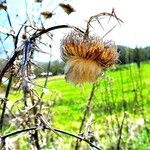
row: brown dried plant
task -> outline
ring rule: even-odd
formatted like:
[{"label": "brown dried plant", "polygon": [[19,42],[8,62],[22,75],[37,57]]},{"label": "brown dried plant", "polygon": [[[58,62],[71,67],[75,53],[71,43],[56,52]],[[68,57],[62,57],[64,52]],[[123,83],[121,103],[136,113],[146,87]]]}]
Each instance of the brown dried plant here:
[{"label": "brown dried plant", "polygon": [[92,36],[85,38],[84,37],[82,33],[74,31],[76,32],[73,32],[68,35],[63,39],[62,44],[61,52],[63,60],[66,62],[65,75],[66,73],[66,80],[73,82],[75,84],[81,84],[85,82],[95,82],[100,74],[101,74],[102,70],[109,67],[114,64],[117,60],[118,59],[118,55],[115,44],[111,42],[105,42],[100,39],[96,37]]},{"label": "brown dried plant", "polygon": [[41,15],[46,19],[51,18],[53,15],[53,13],[48,11],[45,11],[41,12]]},{"label": "brown dried plant", "polygon": [[69,4],[60,3],[59,5],[64,11],[66,13],[69,15],[70,14],[73,12],[75,12],[75,9]]},{"label": "brown dried plant", "polygon": [[116,63],[118,59],[119,55],[117,51],[117,49],[114,43],[114,42],[109,41],[105,42],[102,38],[97,38],[99,37],[89,35],[89,30],[90,24],[93,20],[97,20],[99,16],[107,16],[114,17],[118,20],[121,21],[120,19],[116,17],[114,11],[111,11],[114,13],[108,14],[110,13],[102,13],[95,16],[90,17],[90,18],[87,24],[87,28],[84,34],[78,31],[74,31],[65,36],[61,44],[61,54],[62,58],[66,63],[65,71],[66,79],[66,80],[71,82],[75,84],[82,84],[86,82],[95,82],[104,69],[109,67]]},{"label": "brown dried plant", "polygon": [[6,10],[7,8],[7,4],[4,2],[0,2],[0,11],[2,9]]}]

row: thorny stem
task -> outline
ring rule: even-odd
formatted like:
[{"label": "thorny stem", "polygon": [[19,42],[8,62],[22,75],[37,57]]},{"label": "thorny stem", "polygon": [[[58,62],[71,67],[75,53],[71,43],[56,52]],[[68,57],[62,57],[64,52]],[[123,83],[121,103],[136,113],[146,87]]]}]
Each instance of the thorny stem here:
[{"label": "thorny stem", "polygon": [[[37,150],[40,150],[39,140],[38,135],[38,130],[35,130],[34,136],[35,140],[35,143]],[[30,92],[31,101],[33,106],[35,105],[34,99],[32,95],[32,92]],[[37,108],[35,107],[33,107],[33,113],[35,117],[37,113]],[[34,119],[34,124],[37,125],[38,123],[38,121],[36,117]]]},{"label": "thorny stem", "polygon": [[14,41],[16,42],[14,42],[15,50],[17,47],[19,35],[21,31],[25,24],[26,24],[27,20],[26,20],[20,28],[16,36]]},{"label": "thorny stem", "polygon": [[15,51],[15,53],[13,55],[8,61],[4,67],[0,72],[0,84],[2,82],[2,78],[6,72],[10,67],[12,65],[16,58],[20,53],[20,51]]},{"label": "thorny stem", "polygon": [[85,122],[87,114],[89,111],[91,106],[91,102],[93,98],[95,89],[96,89],[96,83],[94,83],[92,87],[92,88],[89,99],[88,98],[88,103],[86,107],[86,110],[85,110],[81,124],[79,132],[81,132]]},{"label": "thorny stem", "polygon": [[6,100],[8,97],[11,85],[12,81],[12,75],[10,75],[9,83],[8,83],[5,96],[5,100],[3,106],[2,112],[0,120],[0,130],[2,130],[4,117],[6,109],[7,101]]},{"label": "thorny stem", "polygon": [[[79,133],[81,133],[85,122],[86,120],[87,115],[89,112],[91,106],[91,102],[94,95],[94,92],[96,88],[96,83],[94,83],[92,87],[92,89],[90,93],[89,100],[88,98],[88,103],[85,110],[82,120],[79,130]],[[80,142],[78,139],[76,142],[75,150],[78,150],[80,146]]]},{"label": "thorny stem", "polygon": [[123,77],[121,69],[119,72],[120,72],[121,86],[122,95],[122,99],[124,111],[126,111],[127,108],[125,107],[127,107],[126,104],[125,98],[124,95],[124,88]]},{"label": "thorny stem", "polygon": [[[87,143],[92,147],[97,148],[95,149],[100,150],[102,149],[98,147],[92,143],[88,140],[81,136],[76,135],[66,131],[54,128],[53,128],[55,131],[63,134],[68,135],[81,140],[86,142]],[[37,131],[38,130],[43,128],[39,128],[39,129],[35,127],[31,127],[33,128],[29,128],[15,131],[11,133],[7,134],[3,136],[0,136],[2,143],[5,144],[5,139],[11,136],[13,136],[17,134],[20,134],[21,133],[30,131],[35,130]],[[51,129],[47,127],[44,129],[50,130],[51,130]]]},{"label": "thorny stem", "polygon": [[[4,67],[0,72],[0,84],[2,82],[2,78],[6,72],[10,67],[13,63],[18,55],[20,54],[20,51],[15,51],[13,55],[8,61]],[[18,38],[22,28],[23,28],[23,25],[22,25],[18,32],[16,37],[15,38],[13,37],[15,41],[14,44],[15,50],[17,48]],[[25,20],[24,25],[26,22]]]},{"label": "thorny stem", "polygon": [[117,145],[117,150],[120,150],[120,145],[122,137],[122,134],[124,122],[126,115],[125,111],[124,114],[121,124],[119,131],[119,137]]},{"label": "thorny stem", "polygon": [[89,33],[89,27],[91,26],[91,22],[98,21],[100,24],[99,19],[102,19],[99,17],[105,16],[109,16],[110,17],[109,20],[110,22],[110,18],[113,17],[118,21],[118,23],[122,22],[123,24],[123,21],[119,18],[116,16],[114,9],[113,8],[111,13],[109,13],[105,12],[97,14],[98,15],[91,16],[87,23],[87,26],[85,34],[87,37]]},{"label": "thorny stem", "polygon": [[47,29],[45,29],[41,31],[38,33],[33,34],[33,35],[30,39],[32,42],[34,40],[43,34],[44,34],[50,31],[63,28],[71,28],[71,26],[67,25],[57,25],[59,26],[54,26]]},{"label": "thorny stem", "polygon": [[[51,64],[51,61],[49,61],[47,68],[47,73],[44,85],[44,88],[46,88],[48,80],[49,72]],[[40,96],[40,98],[42,98],[44,94],[44,91],[43,91]]]},{"label": "thorny stem", "polygon": [[10,26],[12,29],[12,25],[8,11],[6,9],[7,18]]},{"label": "thorny stem", "polygon": [[[0,83],[2,82],[2,78],[7,70],[9,69],[7,68],[10,68],[14,61],[17,56],[16,54],[17,54],[16,52],[11,59],[9,59],[8,63],[7,63],[0,73]],[[2,130],[3,125],[3,121],[5,113],[5,109],[6,109],[7,102],[5,101],[3,106],[0,122],[0,130]],[[6,100],[8,97],[11,86],[13,76],[11,73],[10,76],[6,91],[5,98]],[[22,25],[18,32],[16,37],[13,37],[14,41],[14,45],[15,49],[17,48],[18,38],[21,31],[23,27],[23,25]],[[7,16],[7,18],[9,22],[10,27],[12,28],[12,26],[11,22],[10,17],[7,11],[6,10]],[[26,22],[25,20],[24,25]],[[17,53],[19,54],[19,52]]]},{"label": "thorny stem", "polygon": [[109,96],[108,86],[107,83],[108,81],[109,83],[108,79],[106,80],[107,82],[104,82],[105,90],[105,96],[106,106],[108,111],[111,116],[112,114],[112,110],[111,105],[109,101],[110,101]]}]

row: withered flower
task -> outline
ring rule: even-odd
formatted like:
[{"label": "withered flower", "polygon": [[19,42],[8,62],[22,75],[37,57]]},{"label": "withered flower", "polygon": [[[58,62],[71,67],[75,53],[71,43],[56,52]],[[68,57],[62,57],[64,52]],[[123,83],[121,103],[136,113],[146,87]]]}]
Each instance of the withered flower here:
[{"label": "withered flower", "polygon": [[40,3],[44,0],[35,0],[35,2]]},{"label": "withered flower", "polygon": [[7,4],[4,2],[0,2],[0,11],[2,9],[6,10],[7,8]]},{"label": "withered flower", "polygon": [[53,15],[53,13],[48,11],[43,11],[45,12],[41,12],[41,15],[46,19],[51,18]]},{"label": "withered flower", "polygon": [[59,5],[68,15],[72,13],[73,12],[75,12],[75,10],[70,4],[66,4],[60,3]]},{"label": "withered flower", "polygon": [[109,41],[110,42],[105,42],[101,39],[97,37],[91,36],[84,36],[86,35],[80,32],[74,31],[69,34],[62,40],[61,47],[61,53],[62,59],[66,62],[65,71],[66,80],[71,82],[75,84],[82,84],[86,82],[95,82],[104,69],[109,67],[113,65],[118,59],[118,54],[117,49],[114,43]]}]

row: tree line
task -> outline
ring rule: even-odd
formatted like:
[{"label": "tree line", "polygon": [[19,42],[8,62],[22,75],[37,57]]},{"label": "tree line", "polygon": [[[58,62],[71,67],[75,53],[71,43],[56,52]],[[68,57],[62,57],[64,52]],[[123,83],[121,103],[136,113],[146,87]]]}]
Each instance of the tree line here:
[{"label": "tree line", "polygon": [[125,46],[120,46],[119,44],[118,49],[118,50],[120,54],[119,59],[119,63],[122,64],[137,63],[144,61],[146,61],[150,60],[150,47],[140,48],[137,47],[133,49],[134,48],[130,48]]}]

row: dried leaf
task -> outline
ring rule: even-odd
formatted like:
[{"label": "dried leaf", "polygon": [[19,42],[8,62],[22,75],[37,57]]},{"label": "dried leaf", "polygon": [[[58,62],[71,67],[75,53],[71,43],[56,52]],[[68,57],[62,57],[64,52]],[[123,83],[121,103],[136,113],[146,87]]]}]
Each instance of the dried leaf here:
[{"label": "dried leaf", "polygon": [[66,4],[60,3],[59,5],[68,15],[72,13],[73,12],[75,12],[75,10],[70,4]]},{"label": "dried leaf", "polygon": [[6,10],[7,8],[7,4],[5,3],[0,3],[0,11],[2,9]]},{"label": "dried leaf", "polygon": [[35,0],[35,2],[40,3],[44,0]]},{"label": "dried leaf", "polygon": [[46,19],[51,18],[53,15],[53,13],[48,11],[43,11],[45,12],[41,12],[41,15]]}]

